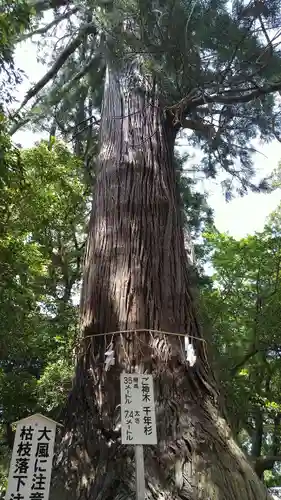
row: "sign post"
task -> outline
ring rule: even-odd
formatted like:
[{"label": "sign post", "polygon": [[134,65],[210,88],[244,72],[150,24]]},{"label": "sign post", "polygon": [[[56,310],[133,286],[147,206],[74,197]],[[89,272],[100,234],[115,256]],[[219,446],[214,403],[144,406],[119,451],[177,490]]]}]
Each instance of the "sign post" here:
[{"label": "sign post", "polygon": [[135,445],[135,455],[136,477],[136,496],[137,500],[144,500],[145,498],[145,481],[144,464],[144,460],[143,445]]},{"label": "sign post", "polygon": [[60,424],[40,414],[36,414],[16,422],[17,425],[9,474],[8,485],[5,500],[48,500],[49,494],[54,446],[56,431],[56,426]]},{"label": "sign post", "polygon": [[123,373],[120,380],[121,384],[121,438],[122,444],[131,445],[135,445],[136,479],[136,484],[137,500],[144,500],[145,496],[145,485],[144,464],[143,445],[153,445],[157,444],[156,426],[153,381],[152,375],[142,374],[127,374]]}]

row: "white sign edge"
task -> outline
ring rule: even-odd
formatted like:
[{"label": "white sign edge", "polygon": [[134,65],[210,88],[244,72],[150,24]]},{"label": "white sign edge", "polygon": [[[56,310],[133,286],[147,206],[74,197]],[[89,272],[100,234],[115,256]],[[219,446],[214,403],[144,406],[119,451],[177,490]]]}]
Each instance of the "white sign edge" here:
[{"label": "white sign edge", "polygon": [[12,423],[13,425],[17,425],[24,422],[28,421],[35,418],[39,418],[44,420],[44,419],[56,425],[56,426],[63,427],[63,424],[57,422],[50,418],[43,415],[39,413],[36,413],[29,416],[19,420]]}]

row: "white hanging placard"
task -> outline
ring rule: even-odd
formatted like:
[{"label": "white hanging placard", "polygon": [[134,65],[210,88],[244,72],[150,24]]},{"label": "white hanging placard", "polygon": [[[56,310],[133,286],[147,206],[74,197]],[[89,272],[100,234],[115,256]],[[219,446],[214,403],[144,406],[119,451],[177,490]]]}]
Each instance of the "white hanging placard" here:
[{"label": "white hanging placard", "polygon": [[122,444],[139,445],[139,444],[148,445],[153,445],[157,444],[155,409],[153,385],[153,380],[152,375],[140,374],[126,374],[122,373],[120,378],[121,386],[121,438]]}]

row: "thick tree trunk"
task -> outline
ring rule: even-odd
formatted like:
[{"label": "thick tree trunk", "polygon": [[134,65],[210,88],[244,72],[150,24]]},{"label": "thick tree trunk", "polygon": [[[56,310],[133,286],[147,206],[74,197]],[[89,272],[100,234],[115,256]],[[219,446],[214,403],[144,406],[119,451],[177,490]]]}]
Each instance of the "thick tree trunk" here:
[{"label": "thick tree trunk", "polygon": [[[217,389],[207,359],[205,345],[202,339],[196,311],[191,295],[188,267],[180,219],[172,157],[176,131],[165,117],[154,85],[140,80],[137,67],[131,66],[121,73],[109,70],[106,78],[101,127],[99,172],[97,174],[86,256],[81,305],[83,337],[80,344],[75,380],[66,411],[65,429],[57,454],[51,498],[55,500],[118,500],[135,498],[134,449],[120,445],[120,404],[119,375],[122,370],[132,371],[140,365],[154,376],[157,407],[157,423],[158,445],[145,448],[146,499],[189,500],[260,500],[268,498],[265,488],[259,481],[232,438],[228,427],[220,414]],[[189,334],[198,359],[193,369],[185,362],[183,339],[178,334]],[[104,353],[112,339],[117,363],[107,373],[104,368]],[[164,335],[150,330],[169,331],[175,335]],[[142,333],[133,331],[137,329],[147,329]],[[113,336],[109,332],[124,331]]]},{"label": "thick tree trunk", "polygon": [[264,431],[263,426],[263,416],[261,410],[258,408],[254,417],[255,426],[255,430],[252,437],[252,445],[251,456],[252,460],[255,465],[254,468],[256,473],[260,479],[262,479],[264,470],[261,470],[259,458],[261,457],[262,448],[263,434]]}]

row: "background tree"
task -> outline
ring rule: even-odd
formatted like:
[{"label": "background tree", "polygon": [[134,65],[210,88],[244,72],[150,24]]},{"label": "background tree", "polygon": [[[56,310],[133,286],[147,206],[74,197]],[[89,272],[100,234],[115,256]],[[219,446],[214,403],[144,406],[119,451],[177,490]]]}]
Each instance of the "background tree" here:
[{"label": "background tree", "polygon": [[79,285],[87,212],[88,191],[82,181],[83,176],[82,163],[61,143],[54,143],[51,150],[45,142],[33,149],[22,151],[15,149],[7,138],[4,154],[4,165],[9,176],[1,177],[0,236],[0,315],[1,321],[0,348],[0,396],[1,406],[0,429],[1,436],[0,453],[4,488],[4,481],[9,455],[13,442],[12,422],[37,411],[41,411],[58,419],[70,387],[73,373],[73,359],[78,320],[77,306],[73,300]]},{"label": "background tree", "polygon": [[280,404],[280,273],[281,246],[280,233],[281,214],[280,207],[270,217],[264,231],[237,241],[232,237],[214,232],[206,234],[206,243],[214,270],[212,281],[203,291],[203,300],[207,323],[212,325],[212,341],[217,350],[215,355],[216,369],[224,389],[230,421],[235,435],[254,465],[257,474],[270,484],[279,485],[280,481]]},{"label": "background tree", "polygon": [[3,0],[1,3],[0,20],[0,84],[1,88],[0,93],[0,109],[4,108],[13,101],[12,92],[15,86],[22,82],[22,71],[15,67],[13,55],[15,48],[15,42],[18,35],[28,29],[31,21],[31,14],[32,10],[28,2],[15,0],[12,4],[10,1]]}]

